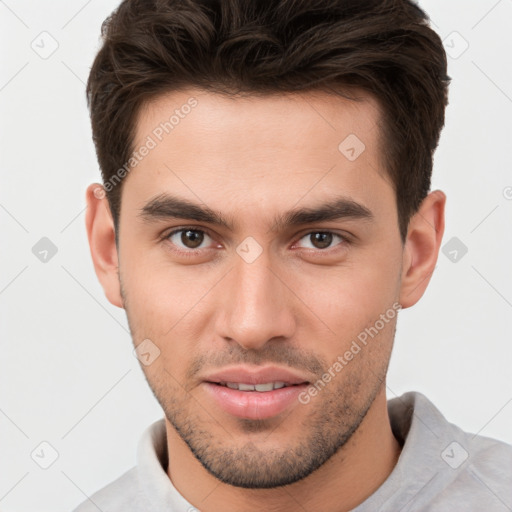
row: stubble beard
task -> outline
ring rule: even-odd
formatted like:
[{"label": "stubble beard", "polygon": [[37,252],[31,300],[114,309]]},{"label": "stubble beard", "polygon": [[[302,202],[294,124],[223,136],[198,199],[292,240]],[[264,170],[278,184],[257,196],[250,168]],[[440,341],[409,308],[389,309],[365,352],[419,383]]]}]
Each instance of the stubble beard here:
[{"label": "stubble beard", "polygon": [[[264,420],[237,420],[235,427],[220,424],[202,408],[194,398],[185,396],[182,389],[167,385],[159,386],[147,379],[149,384],[167,419],[195,457],[209,473],[222,482],[232,486],[250,489],[268,489],[292,484],[309,476],[343,448],[358,428],[374,402],[382,387],[384,379],[376,381],[375,385],[362,399],[358,393],[362,382],[355,380],[350,384],[345,381],[331,390],[324,389],[308,404],[297,403],[280,421],[284,424],[297,425],[293,418],[295,411],[310,410],[301,425],[298,435],[292,439],[279,428],[279,422]],[[272,444],[274,448],[265,447],[265,442],[278,434],[283,440],[283,448],[278,450],[274,439]],[[240,436],[257,437],[259,441],[240,442]]]},{"label": "stubble beard", "polygon": [[[346,445],[361,424],[384,385],[389,361],[388,357],[366,376],[362,370],[369,361],[356,363],[343,369],[343,373],[325,387],[307,404],[296,403],[290,411],[284,413],[281,422],[296,425],[297,421],[293,420],[294,411],[310,410],[303,420],[297,436],[293,439],[283,434],[278,421],[238,419],[235,428],[226,426],[217,421],[172,377],[162,374],[152,377],[150,368],[142,367],[149,386],[164,412],[167,419],[195,457],[209,473],[222,482],[235,487],[250,489],[269,489],[289,485],[304,479],[322,466]],[[265,440],[278,435],[282,436],[284,446],[281,450],[265,447]],[[121,284],[124,305],[133,339],[137,339],[129,315],[125,293]],[[255,432],[261,440],[241,442],[236,437],[245,436],[255,437]]]}]

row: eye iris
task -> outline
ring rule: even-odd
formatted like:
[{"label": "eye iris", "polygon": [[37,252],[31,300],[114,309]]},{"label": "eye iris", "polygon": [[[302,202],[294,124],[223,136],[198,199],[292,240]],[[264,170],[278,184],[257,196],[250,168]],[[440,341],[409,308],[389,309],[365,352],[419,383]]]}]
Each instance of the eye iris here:
[{"label": "eye iris", "polygon": [[195,248],[199,246],[202,242],[204,238],[204,234],[198,231],[190,230],[183,231],[181,236],[181,240],[184,245],[189,248]]},{"label": "eye iris", "polygon": [[[181,232],[181,240],[183,244],[187,247],[192,249],[200,246],[204,239],[204,235],[202,232],[194,230],[185,230]],[[326,248],[330,246],[332,242],[333,237],[332,233],[324,232],[317,232],[310,235],[314,245],[318,248]]]},{"label": "eye iris", "polygon": [[314,245],[318,248],[324,248],[329,247],[332,242],[332,233],[323,233],[319,232],[311,235],[312,236],[313,244]]}]

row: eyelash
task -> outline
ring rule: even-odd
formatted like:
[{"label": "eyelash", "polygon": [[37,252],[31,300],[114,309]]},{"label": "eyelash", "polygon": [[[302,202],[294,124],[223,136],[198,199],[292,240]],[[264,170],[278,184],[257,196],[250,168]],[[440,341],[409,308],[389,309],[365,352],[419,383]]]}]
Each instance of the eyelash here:
[{"label": "eyelash", "polygon": [[[177,228],[166,234],[160,240],[164,242],[169,241],[174,234],[186,231],[192,231],[205,234],[214,240],[214,238],[208,230],[196,228],[192,226]],[[348,245],[349,241],[348,237],[328,230],[312,230],[302,235],[298,240],[300,240],[309,235],[318,233],[327,234],[331,234],[341,239],[341,241],[338,245]],[[205,248],[201,249],[192,249],[184,250],[175,248],[175,244],[170,243],[174,246],[172,250],[177,253],[186,257],[192,257],[197,255],[201,251],[205,250]],[[327,253],[336,247],[336,245],[325,249],[308,249],[308,250],[320,253]]]}]

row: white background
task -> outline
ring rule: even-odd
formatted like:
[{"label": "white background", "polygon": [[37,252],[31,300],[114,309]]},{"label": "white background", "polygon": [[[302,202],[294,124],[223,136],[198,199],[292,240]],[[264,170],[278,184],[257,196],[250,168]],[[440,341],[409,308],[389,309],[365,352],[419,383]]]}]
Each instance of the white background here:
[{"label": "white background", "polygon": [[[117,4],[117,0],[58,0],[50,1],[0,0],[1,69],[0,74],[1,163],[0,220],[3,246],[0,255],[0,366],[0,510],[5,511],[66,511],[134,465],[136,446],[143,429],[162,415],[134,356],[124,312],[108,303],[94,273],[85,232],[85,187],[100,178],[91,137],[83,87],[99,43],[100,24]],[[425,0],[420,3],[431,16],[436,31],[446,40],[452,81],[446,125],[436,157],[433,184],[447,193],[447,226],[443,245],[456,236],[469,250],[455,263],[442,253],[428,290],[418,305],[401,313],[389,376],[389,397],[411,390],[424,392],[450,421],[468,431],[512,442],[512,384],[510,368],[512,352],[512,187],[512,97],[511,32],[512,0]],[[45,264],[31,250],[42,237],[48,237],[59,251]],[[30,457],[34,449],[48,459],[52,452],[42,441],[50,443],[59,456],[48,469],[43,469]],[[45,31],[59,44],[57,50],[45,60],[31,48],[32,41],[51,50],[52,41]]]}]

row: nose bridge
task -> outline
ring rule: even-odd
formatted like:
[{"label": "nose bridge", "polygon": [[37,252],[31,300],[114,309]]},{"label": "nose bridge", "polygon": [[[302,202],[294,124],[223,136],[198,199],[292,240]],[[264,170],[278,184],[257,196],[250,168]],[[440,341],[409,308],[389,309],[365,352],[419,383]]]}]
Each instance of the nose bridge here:
[{"label": "nose bridge", "polygon": [[235,260],[235,266],[230,274],[229,287],[224,305],[226,309],[223,316],[225,321],[222,331],[223,337],[232,339],[247,349],[260,349],[267,341],[277,337],[284,338],[292,336],[294,328],[293,312],[290,306],[286,287],[271,269],[271,263],[268,252],[262,252],[253,262],[237,256]]}]

